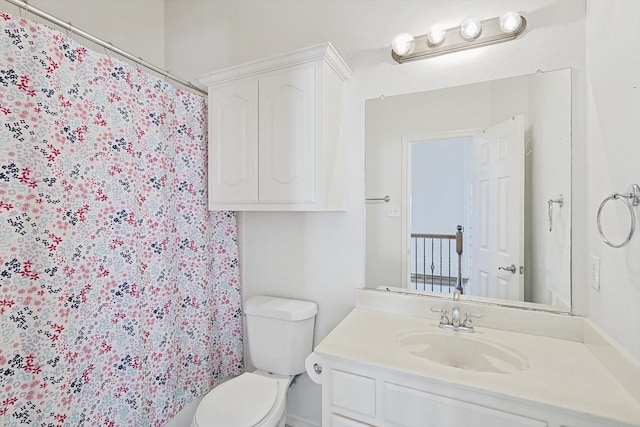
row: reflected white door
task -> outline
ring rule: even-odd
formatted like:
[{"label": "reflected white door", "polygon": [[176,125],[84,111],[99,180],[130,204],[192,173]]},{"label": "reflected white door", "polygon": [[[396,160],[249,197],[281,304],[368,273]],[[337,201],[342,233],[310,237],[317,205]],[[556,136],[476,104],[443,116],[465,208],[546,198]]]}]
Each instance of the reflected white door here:
[{"label": "reflected white door", "polygon": [[524,276],[521,270],[524,259],[524,117],[520,115],[485,130],[483,134],[474,138],[474,190],[473,253],[472,294],[489,297],[524,301]]}]

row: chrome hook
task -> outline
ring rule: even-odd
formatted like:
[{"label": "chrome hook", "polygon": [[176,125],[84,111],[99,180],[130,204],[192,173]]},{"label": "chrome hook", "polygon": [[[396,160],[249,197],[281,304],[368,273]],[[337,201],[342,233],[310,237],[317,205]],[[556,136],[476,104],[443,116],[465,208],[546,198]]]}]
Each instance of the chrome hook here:
[{"label": "chrome hook", "polygon": [[553,231],[552,230],[553,214],[553,205],[554,203],[558,204],[560,208],[562,208],[564,203],[563,196],[564,195],[560,194],[557,199],[553,200],[553,199],[548,200],[548,210],[549,228],[549,232]]}]

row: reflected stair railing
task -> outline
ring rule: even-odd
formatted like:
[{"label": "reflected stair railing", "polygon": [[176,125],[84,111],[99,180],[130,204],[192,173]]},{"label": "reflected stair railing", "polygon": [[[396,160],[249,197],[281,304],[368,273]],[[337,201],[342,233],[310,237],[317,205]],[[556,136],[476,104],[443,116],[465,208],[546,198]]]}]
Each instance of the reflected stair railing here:
[{"label": "reflected stair railing", "polygon": [[[463,231],[463,227],[458,224],[456,234],[411,233],[411,244],[413,251],[413,264],[411,268],[411,288],[418,290],[452,293],[457,289],[464,294],[464,284],[469,280],[462,277]],[[452,275],[452,266],[457,256],[457,275]]]}]

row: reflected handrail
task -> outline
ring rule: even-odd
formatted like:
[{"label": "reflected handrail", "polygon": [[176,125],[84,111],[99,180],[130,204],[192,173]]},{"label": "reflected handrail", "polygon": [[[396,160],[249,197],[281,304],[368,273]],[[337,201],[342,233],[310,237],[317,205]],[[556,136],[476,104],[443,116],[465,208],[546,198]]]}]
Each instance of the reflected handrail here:
[{"label": "reflected handrail", "polygon": [[[458,224],[456,234],[418,233],[411,233],[411,243],[414,250],[414,263],[411,275],[411,287],[417,290],[426,290],[453,293],[456,289],[464,293],[463,284],[468,283],[468,278],[462,278],[463,232],[463,227]],[[452,276],[453,241],[458,260],[457,276]]]}]

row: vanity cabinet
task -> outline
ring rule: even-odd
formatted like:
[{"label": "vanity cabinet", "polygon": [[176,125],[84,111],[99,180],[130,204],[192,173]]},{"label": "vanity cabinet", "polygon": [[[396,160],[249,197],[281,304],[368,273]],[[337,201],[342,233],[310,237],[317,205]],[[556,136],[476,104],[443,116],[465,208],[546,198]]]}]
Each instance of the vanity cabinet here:
[{"label": "vanity cabinet", "polygon": [[351,76],[351,71],[331,45],[327,43],[287,54],[230,68],[203,76],[198,79],[208,87],[209,136],[208,157],[208,205],[210,210],[260,211],[328,211],[343,210],[343,188],[342,97],[344,82]]},{"label": "vanity cabinet", "polygon": [[[315,369],[309,371],[309,376],[322,384],[322,426],[327,427],[363,426],[390,427],[514,427],[640,427],[640,368],[635,360],[616,349],[615,345],[585,318],[531,310],[515,310],[474,303],[366,290],[356,290],[356,306],[314,349],[314,362],[322,367],[319,379]],[[452,310],[456,304],[460,311],[483,314],[472,334],[438,328],[440,317],[432,308]]]},{"label": "vanity cabinet", "polygon": [[323,359],[322,388],[322,407],[323,427],[388,427],[534,427],[597,427],[626,425],[558,408],[553,408],[518,399],[459,386],[352,361],[332,359]]}]

